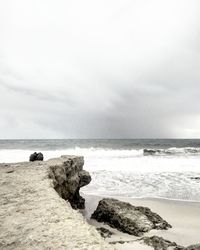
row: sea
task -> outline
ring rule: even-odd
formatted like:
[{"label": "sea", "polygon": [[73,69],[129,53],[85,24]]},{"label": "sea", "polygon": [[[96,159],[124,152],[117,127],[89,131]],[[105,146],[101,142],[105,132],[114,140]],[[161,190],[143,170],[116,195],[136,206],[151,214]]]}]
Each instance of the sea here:
[{"label": "sea", "polygon": [[48,140],[0,140],[0,162],[3,163],[28,161],[31,153],[35,152],[42,152],[45,160],[63,155],[79,155],[84,156],[85,162],[84,169],[90,172],[92,179],[91,183],[82,189],[82,193],[103,196],[114,196],[136,198],[160,198],[189,201],[200,201],[200,139],[127,139],[103,140],[91,139],[87,140],[52,139]]}]

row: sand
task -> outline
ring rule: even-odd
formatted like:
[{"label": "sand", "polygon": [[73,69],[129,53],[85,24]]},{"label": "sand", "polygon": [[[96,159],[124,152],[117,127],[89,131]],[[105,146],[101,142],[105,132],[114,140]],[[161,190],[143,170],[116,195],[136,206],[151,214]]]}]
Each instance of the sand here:
[{"label": "sand", "polygon": [[62,199],[54,189],[52,184],[52,180],[49,179],[48,166],[43,163],[36,162],[34,163],[21,163],[9,165],[0,164],[0,250],[7,250],[41,250],[46,249],[51,250],[70,249],[68,250],[76,249],[95,250],[112,249],[115,248],[104,241],[94,227],[89,225],[83,217],[78,211],[72,209],[69,203]]},{"label": "sand", "polygon": [[[42,167],[43,163],[19,163],[6,166],[0,163],[0,249],[18,249],[22,250],[33,249],[78,249],[93,250],[119,249],[146,250],[152,248],[138,242],[138,237],[131,236],[105,226],[115,234],[105,242],[96,230],[94,226],[102,226],[101,224],[89,219],[92,212],[96,209],[98,202],[102,197],[92,196],[93,195],[86,196],[86,210],[83,212],[85,219],[79,212],[72,209],[69,203],[61,199],[53,187],[52,182],[49,178],[48,173],[48,165]],[[172,225],[172,229],[165,231],[152,230],[144,236],[158,235],[184,246],[200,243],[200,203],[154,199],[133,199],[114,197],[124,201],[128,201],[134,205],[147,206],[160,215]],[[120,241],[118,240],[129,241],[129,243],[109,245],[108,243],[114,241]],[[90,226],[86,220],[91,224]]]},{"label": "sand", "polygon": [[[136,206],[144,206],[148,207],[153,211],[157,213],[164,219],[172,225],[172,228],[167,230],[153,230],[148,233],[144,234],[144,236],[151,236],[155,235],[160,236],[168,240],[175,242],[180,245],[185,246],[200,243],[200,203],[196,202],[174,201],[175,200],[145,198],[141,199],[132,199],[120,197],[112,197],[124,201],[128,202]],[[98,202],[102,197],[94,196],[90,195],[86,197],[86,210],[85,215],[88,220],[91,214],[97,206]],[[106,241],[110,241],[125,240],[134,241],[138,239],[138,237],[132,236],[125,234],[113,229],[108,226],[103,225],[114,233],[114,235]],[[152,249],[151,247],[143,246],[137,242],[132,242],[129,244],[117,244],[115,245],[117,249]],[[89,220],[89,223],[96,226],[101,226],[103,224],[97,222],[93,220]]]}]

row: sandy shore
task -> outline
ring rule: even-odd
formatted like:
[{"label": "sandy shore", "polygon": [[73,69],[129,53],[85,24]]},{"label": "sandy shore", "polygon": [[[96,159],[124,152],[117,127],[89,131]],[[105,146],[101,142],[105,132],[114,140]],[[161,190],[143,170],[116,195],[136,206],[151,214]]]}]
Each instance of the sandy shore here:
[{"label": "sandy shore", "polygon": [[[23,250],[32,249],[70,249],[104,250],[109,249],[142,250],[153,249],[137,241],[138,237],[128,235],[113,229],[108,226],[104,225],[103,226],[109,229],[113,232],[113,236],[105,241],[93,226],[97,227],[102,226],[102,224],[90,219],[90,215],[96,208],[101,197],[89,195],[85,195],[86,201],[86,208],[83,213],[87,220],[87,222],[78,211],[72,209],[69,203],[62,199],[55,190],[50,175],[49,169],[52,164],[58,168],[57,177],[61,176],[62,171],[59,159],[53,159],[53,161],[29,163],[0,164],[0,249],[12,250],[17,249]],[[133,199],[114,197],[123,201],[127,201],[137,206],[144,206],[149,207],[152,211],[157,213],[173,226],[168,231],[160,230],[153,230],[143,236],[151,236],[156,235],[175,242],[180,245],[185,246],[200,243],[200,203],[176,201],[156,199]],[[123,244],[107,244],[115,241],[121,241],[129,241]]]},{"label": "sandy shore", "polygon": [[[196,202],[190,202],[178,201],[163,199],[133,199],[118,197],[113,198],[128,202],[136,206],[142,206],[149,207],[153,211],[157,213],[164,219],[173,226],[168,230],[153,230],[143,236],[151,236],[155,235],[160,236],[168,240],[175,242],[180,245],[185,246],[200,243],[200,203]],[[85,215],[88,220],[91,214],[97,206],[98,202],[102,197],[95,196],[91,195],[87,196],[85,194],[86,202],[86,208]],[[115,234],[110,238],[106,240],[111,241],[117,241],[121,240],[125,241],[128,240],[133,241],[137,239],[137,237],[132,236],[125,234],[113,229],[108,226],[103,225],[103,226],[107,228],[111,230]],[[133,242],[129,244],[116,244],[116,249],[153,249],[149,247],[143,245]],[[89,220],[89,223],[96,226],[102,226],[101,224],[93,220]]]},{"label": "sandy shore", "polygon": [[[113,247],[104,241],[94,227],[89,225],[83,217],[78,211],[71,208],[70,204],[60,197],[53,187],[52,181],[49,177],[49,168],[52,162],[36,162],[32,163],[24,162],[26,163],[6,164],[0,164],[0,250],[40,250],[81,249],[94,250],[113,249]],[[63,170],[59,168],[60,161],[53,160],[53,164],[57,165],[58,172]]]}]

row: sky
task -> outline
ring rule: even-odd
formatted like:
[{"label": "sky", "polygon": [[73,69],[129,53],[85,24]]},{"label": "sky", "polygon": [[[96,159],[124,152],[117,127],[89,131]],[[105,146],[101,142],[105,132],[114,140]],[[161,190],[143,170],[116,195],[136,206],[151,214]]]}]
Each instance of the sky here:
[{"label": "sky", "polygon": [[200,0],[194,0],[60,0],[0,0],[0,139],[35,138],[41,139],[48,138],[187,138],[200,138]]}]

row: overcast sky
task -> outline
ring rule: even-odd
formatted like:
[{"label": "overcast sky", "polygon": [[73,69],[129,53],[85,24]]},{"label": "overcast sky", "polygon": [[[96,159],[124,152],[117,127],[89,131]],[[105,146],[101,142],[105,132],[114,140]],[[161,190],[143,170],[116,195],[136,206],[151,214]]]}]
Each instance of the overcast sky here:
[{"label": "overcast sky", "polygon": [[195,138],[200,137],[200,0],[66,0],[0,0],[0,138],[175,138]]}]

